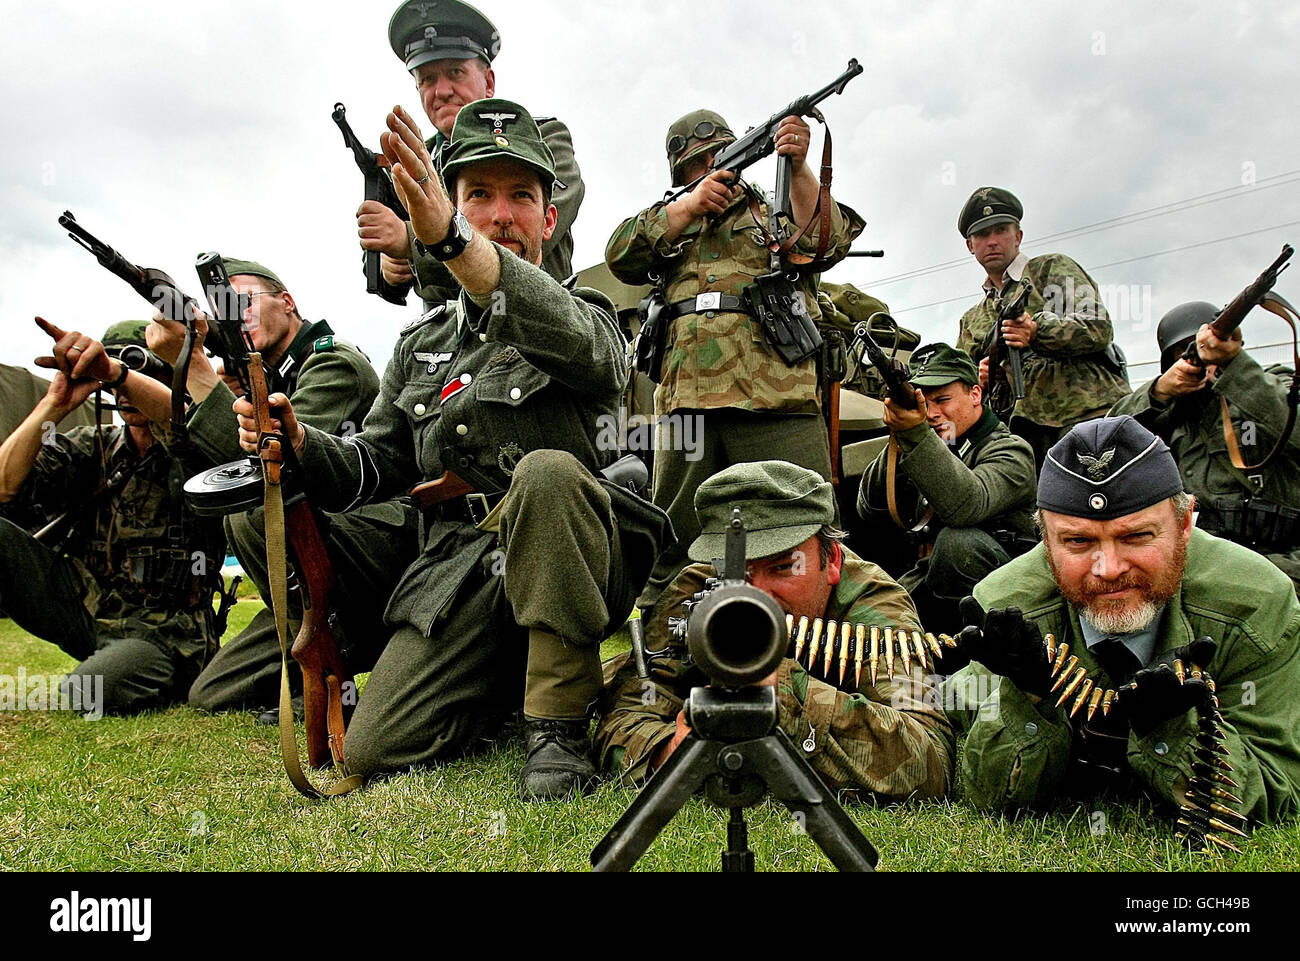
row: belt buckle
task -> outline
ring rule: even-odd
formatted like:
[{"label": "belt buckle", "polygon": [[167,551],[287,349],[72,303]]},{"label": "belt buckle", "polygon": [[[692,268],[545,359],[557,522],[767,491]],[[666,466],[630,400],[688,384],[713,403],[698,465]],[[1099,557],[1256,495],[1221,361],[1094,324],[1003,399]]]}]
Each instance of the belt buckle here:
[{"label": "belt buckle", "polygon": [[[480,525],[486,518],[491,509],[488,503],[488,499],[486,495],[478,492],[473,492],[465,495],[466,508],[472,523],[476,526]],[[476,502],[482,511],[482,516],[477,516],[475,509]]]},{"label": "belt buckle", "polygon": [[710,310],[720,310],[722,293],[717,291],[698,294],[696,298],[696,311],[699,312]]}]

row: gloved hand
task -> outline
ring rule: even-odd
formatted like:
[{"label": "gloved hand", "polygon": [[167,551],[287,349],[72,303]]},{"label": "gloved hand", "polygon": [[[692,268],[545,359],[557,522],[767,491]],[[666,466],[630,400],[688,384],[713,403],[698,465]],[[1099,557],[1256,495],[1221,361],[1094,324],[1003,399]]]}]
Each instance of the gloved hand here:
[{"label": "gloved hand", "polygon": [[1050,686],[1050,671],[1044,642],[1034,625],[1026,620],[1019,608],[993,609],[986,614],[974,597],[967,596],[959,603],[959,611],[967,626],[958,634],[959,647],[993,673],[1005,677],[1026,693],[1042,697],[1048,693]]},{"label": "gloved hand", "polygon": [[[1184,646],[1160,655],[1149,665],[1136,673],[1128,684],[1119,689],[1120,703],[1126,711],[1133,731],[1142,736],[1159,724],[1199,706],[1208,705],[1211,693],[1203,677],[1195,678],[1190,675],[1194,667],[1205,668],[1216,654],[1217,643],[1209,637],[1202,637]],[[1179,680],[1176,662],[1185,676]]]}]

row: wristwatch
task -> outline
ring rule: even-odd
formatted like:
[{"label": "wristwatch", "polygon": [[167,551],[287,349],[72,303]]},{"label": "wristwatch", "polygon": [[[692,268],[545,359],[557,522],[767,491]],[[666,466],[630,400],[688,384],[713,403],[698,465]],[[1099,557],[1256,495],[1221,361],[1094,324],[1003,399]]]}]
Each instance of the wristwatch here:
[{"label": "wristwatch", "polygon": [[429,248],[432,255],[436,260],[443,262],[453,259],[462,254],[474,236],[473,228],[461,212],[457,210],[451,220],[447,236],[441,241]]},{"label": "wristwatch", "polygon": [[124,363],[119,360],[120,372],[116,378],[110,381],[100,381],[101,388],[105,390],[115,390],[123,386],[131,369]]}]

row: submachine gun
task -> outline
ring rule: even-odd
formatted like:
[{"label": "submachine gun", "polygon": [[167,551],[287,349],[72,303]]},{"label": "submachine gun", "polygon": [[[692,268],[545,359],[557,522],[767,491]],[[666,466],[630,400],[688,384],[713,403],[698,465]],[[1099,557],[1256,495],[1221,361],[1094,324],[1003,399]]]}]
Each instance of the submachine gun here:
[{"label": "submachine gun", "polygon": [[1027,309],[1032,286],[1024,279],[1004,289],[999,301],[998,318],[990,335],[987,353],[989,360],[989,390],[990,408],[1003,423],[1008,422],[1018,401],[1026,396],[1022,365],[1022,348],[1012,347],[1007,344],[1002,329],[1002,322],[1020,317]]},{"label": "submachine gun", "polygon": [[[332,118],[339,128],[345,144],[351,151],[364,179],[364,200],[378,202],[389,208],[403,221],[409,221],[409,215],[401,203],[387,170],[379,165],[376,154],[363,144],[352,129],[346,118],[346,109],[343,103],[336,103],[332,113]],[[405,304],[406,298],[383,279],[379,251],[365,251],[364,262],[368,293],[380,295],[385,301],[401,306]]]},{"label": "submachine gun", "polygon": [[[304,795],[315,798],[346,793],[360,784],[359,778],[349,777],[343,764],[342,746],[345,729],[345,692],[355,695],[355,683],[344,665],[331,612],[337,581],[313,508],[301,493],[285,496],[284,483],[300,471],[291,441],[275,431],[268,400],[270,392],[262,359],[242,322],[249,298],[232,288],[227,268],[219,254],[206,252],[195,263],[213,312],[212,328],[221,332],[217,340],[226,371],[238,378],[245,395],[253,405],[260,430],[258,455],[210,470],[191,479],[184,487],[197,513],[229,514],[264,504],[268,570],[275,617],[282,650],[282,677],[280,699],[280,735],[283,763],[291,782]],[[341,779],[323,791],[311,784],[300,767],[287,673],[289,650],[287,631],[288,576],[286,546],[292,549],[304,619],[290,651],[301,668],[309,765],[320,769],[332,761]]]},{"label": "submachine gun", "polygon": [[729,809],[728,844],[721,857],[724,872],[749,872],[755,869],[743,812],[770,792],[801,820],[810,836],[839,870],[872,871],[879,860],[877,852],[779,727],[776,688],[759,683],[777,669],[788,647],[789,633],[783,611],[770,596],[745,583],[745,529],[738,509],[732,512],[721,575],[706,582],[705,589],[683,604],[684,616],[669,620],[674,647],[686,649],[686,658],[711,678],[712,686],[692,688],[684,707],[691,731],[590,855],[596,871],[628,871],[687,800],[701,788],[715,805]]}]

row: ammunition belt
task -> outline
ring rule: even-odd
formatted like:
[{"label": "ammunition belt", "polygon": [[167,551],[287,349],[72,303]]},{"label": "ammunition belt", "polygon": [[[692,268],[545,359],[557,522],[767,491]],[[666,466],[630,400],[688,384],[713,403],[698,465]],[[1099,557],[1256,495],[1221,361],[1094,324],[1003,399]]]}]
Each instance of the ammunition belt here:
[{"label": "ammunition belt", "polygon": [[[860,688],[864,657],[867,661],[870,683],[876,684],[882,653],[887,676],[894,676],[896,663],[902,668],[902,675],[910,675],[913,657],[923,670],[930,670],[930,657],[935,661],[942,658],[945,650],[957,647],[957,640],[945,634],[937,635],[899,628],[870,626],[826,619],[801,617],[796,625],[793,614],[786,617],[793,658],[811,674],[819,675],[837,686],[844,686],[850,656],[854,663],[853,690]],[[832,670],[838,652],[839,665],[838,680],[832,679]]]},{"label": "ammunition belt", "polygon": [[717,292],[705,292],[676,302],[666,306],[664,313],[670,320],[690,314],[713,311],[748,314],[749,310],[741,297]]}]

